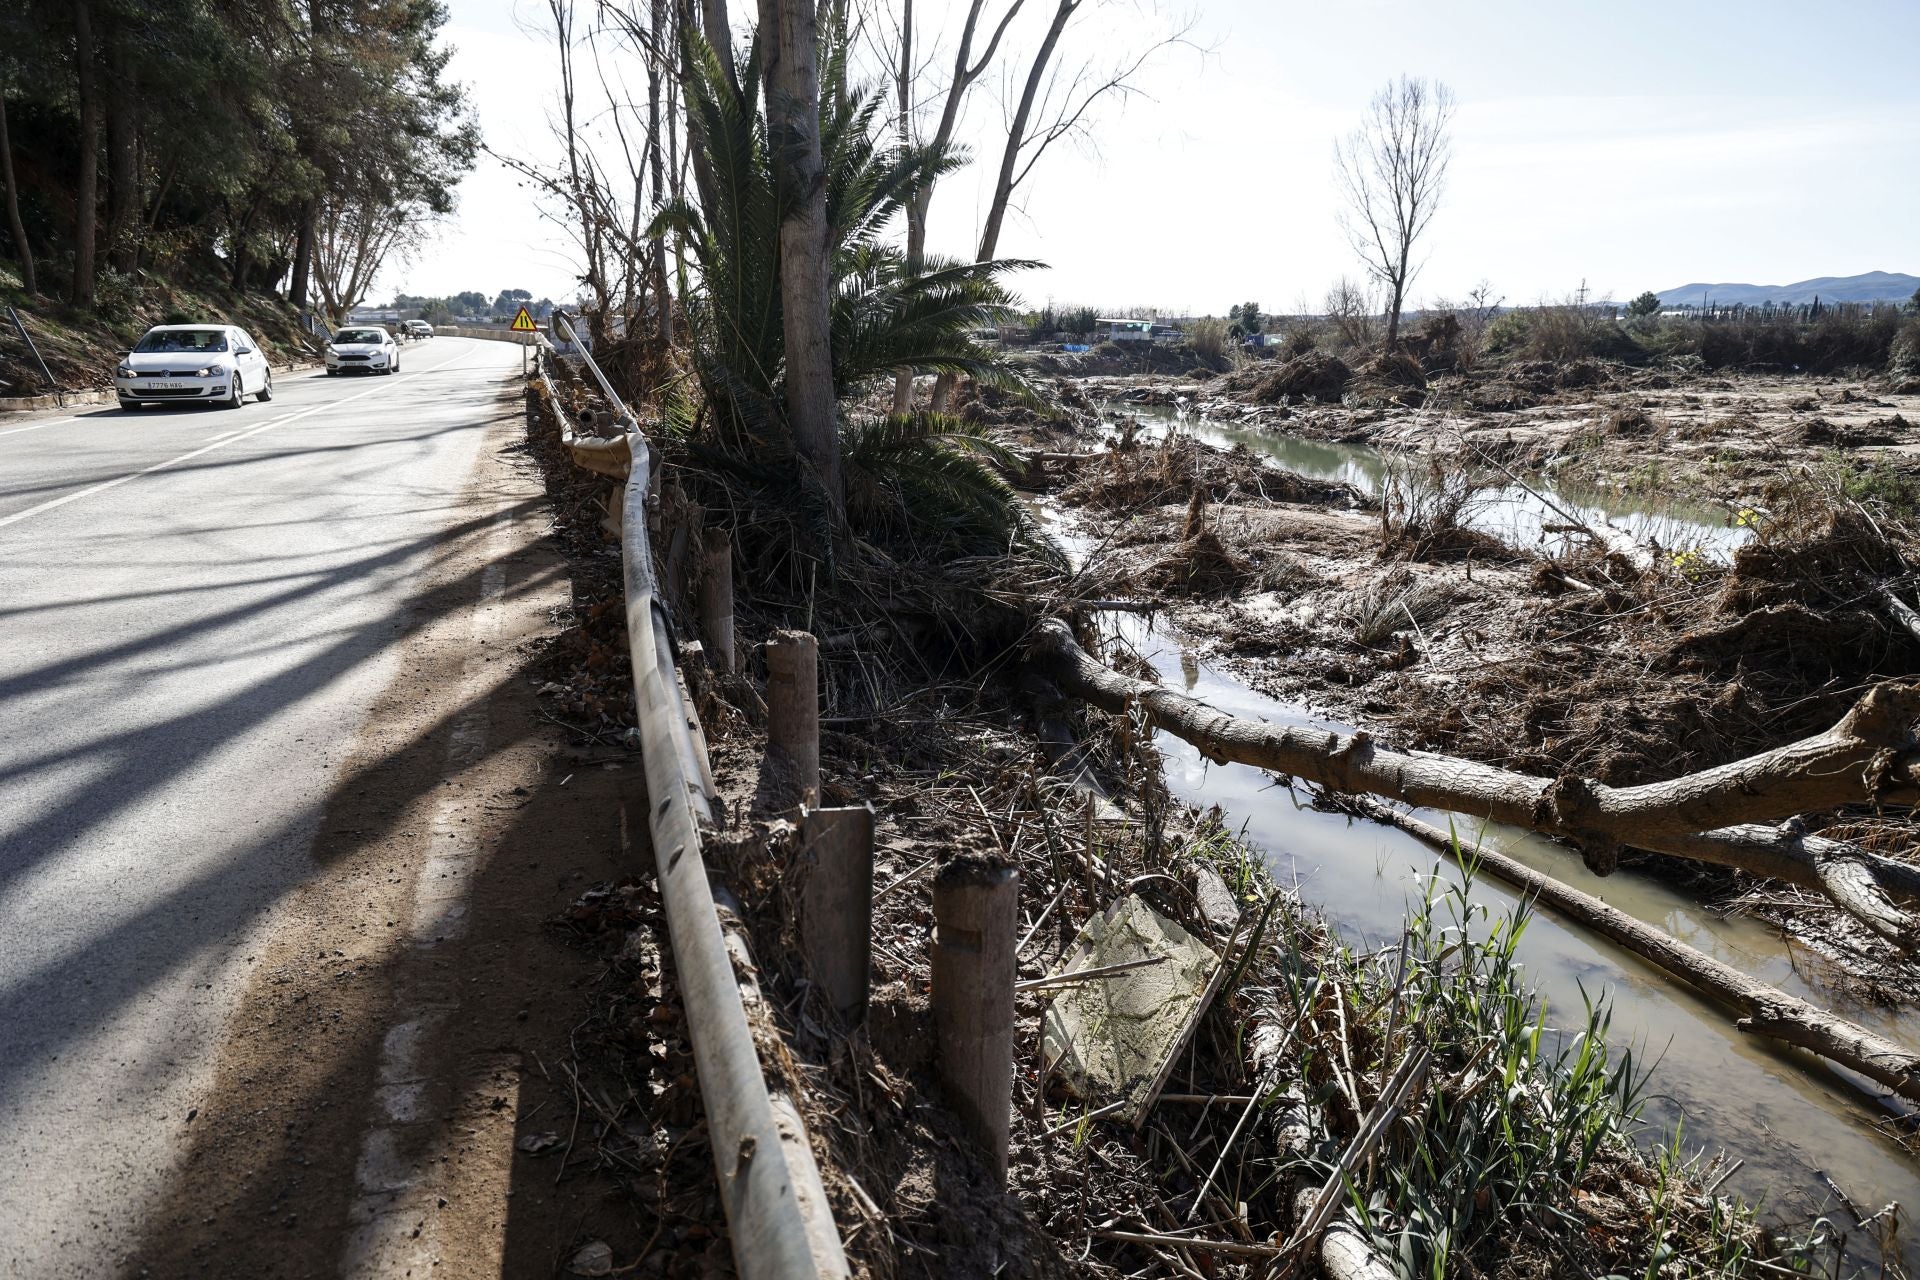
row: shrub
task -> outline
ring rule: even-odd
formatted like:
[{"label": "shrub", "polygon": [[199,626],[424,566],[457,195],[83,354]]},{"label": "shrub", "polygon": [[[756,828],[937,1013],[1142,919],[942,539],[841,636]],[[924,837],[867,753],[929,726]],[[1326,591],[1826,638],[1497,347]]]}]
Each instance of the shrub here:
[{"label": "shrub", "polygon": [[1889,344],[1887,368],[1889,373],[1897,378],[1908,379],[1920,378],[1920,318],[1908,321]]},{"label": "shrub", "polygon": [[1502,355],[1516,353],[1527,344],[1529,328],[1527,313],[1516,310],[1499,315],[1490,322],[1485,331],[1485,347],[1490,353]]},{"label": "shrub", "polygon": [[1315,350],[1318,344],[1319,336],[1316,330],[1309,324],[1302,323],[1289,330],[1281,347],[1283,355],[1289,359],[1297,358]]},{"label": "shrub", "polygon": [[1571,302],[1538,306],[1527,313],[1524,353],[1534,359],[1565,361],[1587,357],[1626,358],[1639,353],[1639,348],[1621,329],[1612,316]]},{"label": "shrub", "polygon": [[1774,368],[1824,372],[1853,367],[1876,368],[1889,364],[1891,349],[1900,329],[1900,315],[1894,308],[1830,307],[1808,322],[1794,310],[1758,310],[1707,319],[1672,320],[1661,324],[1642,339],[1646,347],[1664,355],[1693,355],[1707,368]]},{"label": "shrub", "polygon": [[1211,362],[1221,361],[1225,358],[1228,327],[1225,321],[1214,317],[1208,317],[1195,322],[1189,330],[1189,340],[1196,354],[1204,360]]}]

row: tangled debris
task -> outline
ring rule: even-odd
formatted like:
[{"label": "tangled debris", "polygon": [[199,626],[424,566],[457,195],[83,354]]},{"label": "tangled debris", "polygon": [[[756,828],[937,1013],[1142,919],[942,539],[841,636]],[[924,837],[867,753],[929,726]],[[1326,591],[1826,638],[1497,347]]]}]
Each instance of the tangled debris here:
[{"label": "tangled debris", "polygon": [[[792,904],[795,824],[767,803],[756,639],[795,618],[802,599],[775,575],[752,578],[738,605],[745,673],[684,666],[708,737],[725,825],[707,848],[761,967],[750,1011],[766,1066],[800,1101],[851,1261],[861,1277],[1256,1275],[1281,1260],[1302,1220],[1332,1213],[1331,1241],[1455,1274],[1641,1273],[1654,1259],[1697,1268],[1825,1255],[1832,1239],[1778,1240],[1705,1184],[1715,1171],[1642,1156],[1633,1148],[1630,1074],[1607,1066],[1590,1025],[1585,1053],[1543,1049],[1502,932],[1461,954],[1445,922],[1465,901],[1440,893],[1397,944],[1356,953],[1282,891],[1218,820],[1169,803],[1150,733],[1132,718],[1076,710],[1039,682],[1010,679],[1017,650],[991,620],[971,633],[924,594],[810,593],[822,646],[824,802],[877,809],[873,998],[863,1027],[845,1027],[803,969]],[[1223,962],[1204,1014],[1138,1128],[1040,1070],[1045,989],[1018,995],[1013,1160],[1003,1188],[942,1097],[928,1015],[931,868],[960,855],[1018,868],[1023,902],[1019,978],[1032,981],[1057,970],[1087,921],[1134,897],[1219,951]],[[591,1167],[616,1178],[633,1206],[633,1239],[578,1242],[612,1273],[721,1276],[731,1272],[659,903],[644,874],[590,891],[554,926],[607,959],[569,1064],[581,1107],[564,1136],[553,1127],[558,1179]],[[1237,461],[1179,447],[1178,463],[1131,459],[1159,477],[1107,476],[1106,484],[1174,496],[1169,517],[1182,545],[1239,546],[1260,521],[1320,526],[1325,555],[1370,529],[1367,518],[1267,499]],[[619,724],[610,659],[593,669],[595,643],[623,655],[602,505],[592,484],[570,485],[566,459],[541,450],[576,579],[577,637],[556,653],[558,699],[600,694],[598,731]],[[975,570],[937,590],[1006,601],[1037,587]],[[1424,1216],[1437,1204],[1458,1218],[1458,1230],[1436,1238]],[[1498,1123],[1460,1127],[1482,1101],[1499,1109]],[[1435,1185],[1434,1168],[1475,1170],[1471,1179]],[[1363,1191],[1357,1209],[1341,1191],[1349,1179]],[[1562,1216],[1543,1229],[1539,1204]]]},{"label": "tangled debris", "polygon": [[[1620,786],[1724,764],[1830,725],[1869,683],[1910,673],[1920,661],[1920,640],[1887,601],[1914,595],[1920,538],[1904,513],[1851,500],[1813,476],[1787,477],[1745,516],[1756,536],[1725,564],[1685,551],[1636,562],[1614,549],[1574,542],[1552,554],[1517,551],[1464,528],[1462,514],[1479,482],[1465,472],[1434,467],[1419,488],[1389,481],[1376,530],[1341,516],[1306,504],[1258,503],[1254,484],[1237,485],[1239,506],[1206,512],[1228,566],[1201,609],[1182,602],[1195,593],[1166,568],[1184,555],[1179,509],[1151,485],[1137,488],[1154,507],[1128,512],[1068,487],[1062,501],[1083,501],[1094,580],[1168,606],[1177,624],[1261,692],[1321,709],[1413,748],[1438,751],[1541,776],[1581,776]],[[1889,994],[1917,995],[1911,972],[1888,943],[1865,934],[1815,896],[1766,887],[1744,903],[1816,945],[1855,977]],[[1903,816],[1847,813],[1828,820],[1876,835],[1873,847],[1907,861],[1917,854]],[[1735,874],[1654,863],[1712,901],[1729,902],[1755,887]],[[1186,470],[1200,445],[1183,437],[1160,446]],[[1128,466],[1156,475],[1152,449]]]}]

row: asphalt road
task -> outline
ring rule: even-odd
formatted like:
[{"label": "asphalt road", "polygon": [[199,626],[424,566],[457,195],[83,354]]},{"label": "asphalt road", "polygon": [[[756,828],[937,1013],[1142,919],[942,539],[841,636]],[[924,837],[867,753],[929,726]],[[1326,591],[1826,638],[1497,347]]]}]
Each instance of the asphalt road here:
[{"label": "asphalt road", "polygon": [[501,343],[444,338],[405,347],[395,377],[278,376],[275,401],[230,412],[201,406],[0,419],[0,1276],[111,1275],[134,1247],[143,1211],[161,1192],[181,1153],[231,1010],[283,897],[312,874],[315,827],[337,767],[375,695],[391,677],[420,576],[454,525],[477,517],[455,503],[477,457],[487,415],[520,372],[521,351]]}]

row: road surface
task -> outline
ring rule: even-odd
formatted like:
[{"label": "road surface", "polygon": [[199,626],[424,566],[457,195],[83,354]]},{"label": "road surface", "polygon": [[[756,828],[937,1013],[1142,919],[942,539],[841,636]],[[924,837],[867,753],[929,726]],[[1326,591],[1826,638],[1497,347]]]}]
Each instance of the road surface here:
[{"label": "road surface", "polygon": [[502,343],[444,338],[403,348],[402,372],[389,378],[281,374],[273,401],[233,411],[193,407],[0,418],[0,1040],[0,1276],[111,1275],[138,1251],[143,1217],[178,1165],[235,1004],[289,894],[314,874],[315,829],[338,768],[375,695],[393,679],[399,644],[420,608],[418,589],[451,538],[491,515],[459,501],[488,427],[520,372],[522,352]]}]

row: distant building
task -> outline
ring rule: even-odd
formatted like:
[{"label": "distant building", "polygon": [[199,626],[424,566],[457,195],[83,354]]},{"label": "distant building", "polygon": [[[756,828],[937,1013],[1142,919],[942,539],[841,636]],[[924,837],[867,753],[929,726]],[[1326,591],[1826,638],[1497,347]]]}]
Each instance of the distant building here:
[{"label": "distant building", "polygon": [[1155,323],[1150,319],[1112,318],[1097,318],[1094,337],[1099,341],[1128,342],[1151,342],[1155,335]]}]

